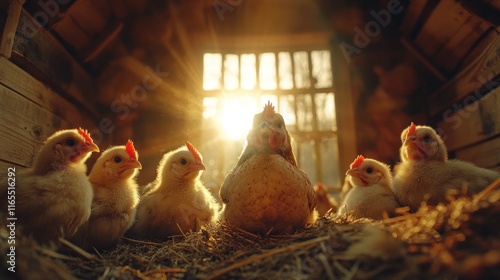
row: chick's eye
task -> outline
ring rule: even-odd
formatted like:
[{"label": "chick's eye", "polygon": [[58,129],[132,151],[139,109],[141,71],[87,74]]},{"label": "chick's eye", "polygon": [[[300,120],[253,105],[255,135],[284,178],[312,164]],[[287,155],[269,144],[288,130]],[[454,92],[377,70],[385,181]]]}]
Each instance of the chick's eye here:
[{"label": "chick's eye", "polygon": [[373,168],[369,167],[367,168],[366,169],[366,173],[370,174],[373,173]]},{"label": "chick's eye", "polygon": [[122,158],[118,156],[117,156],[114,158],[114,162],[117,163],[118,163],[122,162]]},{"label": "chick's eye", "polygon": [[187,164],[187,160],[183,158],[180,160],[181,165],[186,165]]},{"label": "chick's eye", "polygon": [[75,145],[76,143],[74,139],[67,139],[65,143],[66,145],[71,147]]},{"label": "chick's eye", "polygon": [[428,135],[426,135],[423,139],[424,142],[429,143],[431,141],[431,137]]}]

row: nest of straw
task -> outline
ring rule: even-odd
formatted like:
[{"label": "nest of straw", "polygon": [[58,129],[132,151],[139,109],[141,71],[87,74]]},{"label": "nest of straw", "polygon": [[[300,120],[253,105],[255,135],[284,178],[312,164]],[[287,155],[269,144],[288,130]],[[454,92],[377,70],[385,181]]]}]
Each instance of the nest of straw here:
[{"label": "nest of straw", "polygon": [[[349,216],[337,217],[330,214],[318,220],[315,226],[300,231],[293,235],[258,236],[221,223],[194,233],[188,233],[183,236],[175,237],[161,243],[124,239],[112,250],[89,253],[68,244],[64,253],[38,247],[31,241],[20,237],[17,241],[17,265],[15,274],[2,269],[6,277],[24,279],[234,279],[449,279],[500,279],[500,192],[492,191],[498,183],[475,197],[456,196],[450,198],[451,202],[433,207],[424,205],[415,213],[403,213],[398,217],[377,221],[365,219],[353,220]],[[5,229],[0,229],[1,248],[5,253],[7,249]]]}]

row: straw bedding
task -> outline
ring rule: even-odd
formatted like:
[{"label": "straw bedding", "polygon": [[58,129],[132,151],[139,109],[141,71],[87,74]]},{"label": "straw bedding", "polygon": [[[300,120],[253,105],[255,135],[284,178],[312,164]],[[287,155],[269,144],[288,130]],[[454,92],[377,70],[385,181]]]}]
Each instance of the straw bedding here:
[{"label": "straw bedding", "polygon": [[[6,272],[6,254],[2,254],[3,276],[8,278],[29,279],[236,279],[478,279],[500,279],[500,192],[493,189],[499,186],[498,182],[482,193],[472,198],[456,195],[449,198],[450,202],[434,207],[423,205],[417,213],[405,213],[403,208],[399,217],[376,221],[364,219],[354,221],[348,217],[335,217],[329,214],[318,220],[315,226],[300,231],[293,235],[270,236],[257,236],[222,223],[213,226],[196,233],[187,233],[183,236],[175,237],[161,243],[123,239],[114,249],[86,254],[78,248],[63,246],[64,250],[57,251],[38,247],[30,240],[20,237],[16,238],[16,273]],[[7,252],[7,230],[2,226],[0,233],[2,252]]]}]

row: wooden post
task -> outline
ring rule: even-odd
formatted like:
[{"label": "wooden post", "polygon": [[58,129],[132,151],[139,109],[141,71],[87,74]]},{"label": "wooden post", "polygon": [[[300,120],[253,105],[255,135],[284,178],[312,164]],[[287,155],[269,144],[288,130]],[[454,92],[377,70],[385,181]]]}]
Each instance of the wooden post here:
[{"label": "wooden post", "polygon": [[8,3],[6,17],[4,26],[0,26],[1,33],[0,40],[0,55],[1,55],[8,59],[11,55],[14,43],[14,40],[18,24],[20,17],[22,6],[25,2],[25,0],[13,0]]}]

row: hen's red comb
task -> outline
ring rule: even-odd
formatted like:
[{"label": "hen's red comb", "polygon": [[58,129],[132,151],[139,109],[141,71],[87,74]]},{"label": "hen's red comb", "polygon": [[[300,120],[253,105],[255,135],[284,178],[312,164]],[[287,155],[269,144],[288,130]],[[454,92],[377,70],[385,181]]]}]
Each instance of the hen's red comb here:
[{"label": "hen's red comb", "polygon": [[125,147],[126,149],[127,154],[129,155],[131,159],[137,160],[137,157],[135,148],[132,141],[129,139],[127,142]]},{"label": "hen's red comb", "polygon": [[269,100],[268,102],[264,107],[263,113],[264,117],[272,117],[275,113],[275,109],[271,102]]},{"label": "hen's red comb", "polygon": [[202,161],[201,156],[200,154],[192,144],[188,141],[186,141],[186,146],[191,153],[195,159],[196,161],[200,162]]},{"label": "hen's red comb", "polygon": [[350,168],[356,168],[360,166],[361,164],[365,159],[362,155],[358,155],[356,159],[355,159],[352,164],[351,162]]},{"label": "hen's red comb", "polygon": [[85,128],[85,130],[80,127],[78,128],[78,132],[85,140],[85,142],[92,143],[93,143],[93,139],[91,137],[89,133]]},{"label": "hen's red comb", "polygon": [[414,135],[416,130],[416,126],[412,121],[411,124],[409,127],[408,131],[406,135],[406,139],[407,138],[410,136]]}]

